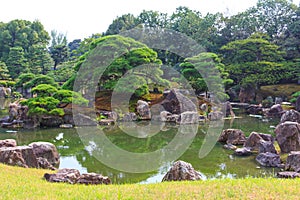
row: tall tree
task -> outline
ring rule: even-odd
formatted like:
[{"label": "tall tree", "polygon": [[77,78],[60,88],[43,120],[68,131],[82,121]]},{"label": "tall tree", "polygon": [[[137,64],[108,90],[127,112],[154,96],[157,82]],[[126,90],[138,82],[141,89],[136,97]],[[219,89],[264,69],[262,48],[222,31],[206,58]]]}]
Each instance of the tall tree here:
[{"label": "tall tree", "polygon": [[240,85],[245,88],[250,87],[258,87],[262,85],[279,83],[281,81],[289,78],[290,74],[285,72],[289,71],[288,66],[282,64],[284,52],[280,51],[278,46],[272,43],[267,40],[268,36],[264,34],[255,34],[250,37],[244,40],[239,40],[231,42],[226,45],[222,47],[224,58],[224,62],[226,65],[226,69],[229,73],[231,78],[236,82],[233,83]]},{"label": "tall tree", "polygon": [[29,49],[32,45],[37,44],[42,44],[47,45],[50,38],[48,33],[45,30],[42,24],[38,21],[30,22],[31,21],[21,20],[13,20],[0,26],[0,59],[5,62],[8,58],[10,48],[15,47],[21,47],[24,51],[24,55],[27,60],[28,58]]},{"label": "tall tree", "polygon": [[57,31],[53,30],[51,32],[51,36],[52,40],[51,41],[51,45],[49,48],[50,53],[52,58],[54,61],[54,70],[56,70],[57,65],[63,62],[68,60],[69,56],[69,52],[67,44],[67,40],[66,35],[65,35],[61,33],[57,33]]},{"label": "tall tree", "polygon": [[133,28],[138,25],[139,22],[138,21],[136,17],[131,14],[125,14],[113,20],[112,24],[110,24],[106,32],[105,31],[105,35],[111,35],[118,34],[123,31],[129,30]]},{"label": "tall tree", "polygon": [[29,70],[31,73],[38,74],[43,73],[41,74],[45,74],[50,70],[53,65],[53,60],[47,49],[45,45],[41,44],[35,44],[30,47],[29,52],[30,59],[29,66]]},{"label": "tall tree", "polygon": [[22,47],[11,47],[9,53],[8,58],[6,63],[11,77],[14,79],[18,77],[21,73],[26,73],[28,70],[28,63],[24,55],[24,51]]}]

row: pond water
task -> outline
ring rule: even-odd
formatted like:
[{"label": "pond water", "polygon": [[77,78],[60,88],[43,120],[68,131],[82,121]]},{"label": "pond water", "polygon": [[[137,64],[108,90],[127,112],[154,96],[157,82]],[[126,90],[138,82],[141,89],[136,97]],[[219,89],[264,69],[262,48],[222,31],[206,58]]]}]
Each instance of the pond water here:
[{"label": "pond water", "polygon": [[[128,183],[151,183],[160,182],[164,175],[171,166],[172,161],[162,162],[160,166],[156,169],[150,172],[144,173],[130,173],[116,170],[107,166],[94,157],[89,145],[82,141],[78,132],[86,132],[90,143],[97,143],[97,133],[91,133],[89,127],[79,127],[81,128],[63,129],[58,128],[48,129],[22,130],[13,131],[5,129],[0,129],[0,139],[6,139],[11,138],[16,139],[19,145],[26,145],[35,141],[47,141],[56,145],[61,157],[61,162],[59,168],[75,168],[83,172],[96,172],[110,177],[113,182],[117,184]],[[255,160],[255,155],[247,157],[240,157],[234,156],[232,151],[223,149],[222,144],[216,143],[213,148],[207,156],[203,158],[198,157],[199,150],[205,139],[207,131],[207,125],[201,123],[197,128],[196,134],[187,149],[178,159],[191,163],[195,169],[201,172],[207,179],[224,178],[240,178],[249,176],[258,177],[272,176],[279,169],[259,167]],[[151,152],[166,146],[176,135],[178,131],[178,127],[170,124],[165,126],[162,130],[151,136],[147,137],[137,137],[124,133],[120,127],[125,125],[102,128],[101,129],[109,140],[118,147],[127,151],[139,153]],[[247,136],[253,131],[272,134],[274,130],[272,127],[277,125],[278,121],[269,121],[251,117],[242,114],[238,114],[241,118],[231,120],[225,120],[224,129],[229,128],[237,128],[243,130]],[[120,162],[127,162],[121,159]],[[2,110],[1,115],[5,114]],[[145,165],[151,164],[151,161]]]}]

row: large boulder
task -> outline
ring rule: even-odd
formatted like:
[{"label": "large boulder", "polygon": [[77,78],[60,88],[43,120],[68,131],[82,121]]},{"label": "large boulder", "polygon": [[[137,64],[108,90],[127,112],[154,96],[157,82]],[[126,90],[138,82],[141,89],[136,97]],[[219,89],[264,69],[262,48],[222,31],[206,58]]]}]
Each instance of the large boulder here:
[{"label": "large boulder", "polygon": [[275,129],[276,139],[280,147],[282,153],[288,153],[292,151],[299,151],[300,149],[300,124],[296,122],[291,122],[287,121],[278,125],[277,125]]},{"label": "large boulder", "polygon": [[65,169],[59,169],[57,173],[55,174],[51,174],[45,173],[44,176],[45,179],[50,182],[62,182],[66,183],[75,184],[79,178],[80,176],[80,172],[76,169],[69,169],[63,168]]},{"label": "large boulder", "polygon": [[34,142],[30,144],[29,143],[29,148],[30,146],[33,150],[36,156],[37,157],[41,157],[47,159],[50,164],[54,166],[58,166],[60,162],[60,159],[59,154],[56,147],[52,143],[46,142]]},{"label": "large boulder", "polygon": [[224,103],[225,111],[225,116],[227,117],[231,116],[232,117],[236,116],[235,115],[233,111],[231,103],[228,101]]},{"label": "large boulder", "polygon": [[4,140],[0,140],[0,148],[5,147],[16,147],[17,145],[17,144],[16,140],[12,139],[6,139]]},{"label": "large boulder", "polygon": [[51,174],[45,173],[44,176],[45,179],[50,182],[61,182],[73,184],[87,184],[85,185],[92,184],[110,184],[111,182],[111,180],[107,177],[103,176],[100,174],[92,173],[88,173],[80,175],[80,173],[78,170],[74,169],[70,169],[64,168],[65,169],[61,169],[55,174]]},{"label": "large boulder", "polygon": [[199,115],[197,112],[193,112],[187,111],[188,112],[184,112],[180,114],[178,120],[177,118],[177,123],[180,124],[194,124],[198,123]]},{"label": "large boulder", "polygon": [[243,131],[239,129],[226,129],[224,130],[223,130],[218,140],[218,142],[226,143],[228,144],[239,145],[243,145],[245,143],[246,139],[246,137]]},{"label": "large boulder", "polygon": [[38,164],[37,159],[32,147],[26,146],[18,146],[14,147],[4,147],[0,148],[0,162],[6,164],[10,165],[14,165],[28,168],[26,167],[38,168]]},{"label": "large boulder", "polygon": [[102,174],[90,173],[85,173],[81,175],[78,179],[76,183],[79,184],[94,185],[103,184],[107,184],[105,185],[111,184],[111,180],[107,177],[105,176],[100,175]]},{"label": "large boulder", "polygon": [[290,121],[300,123],[300,113],[298,111],[294,110],[289,110],[283,114],[281,118],[280,123],[285,123],[283,122]]},{"label": "large boulder", "polygon": [[277,154],[272,153],[268,152],[266,153],[262,153],[258,154],[257,158],[256,156],[256,161],[261,165],[267,167],[281,167],[281,163],[280,156]]},{"label": "large boulder", "polygon": [[162,181],[183,181],[188,180],[190,181],[201,180],[202,178],[201,174],[199,172],[195,171],[191,164],[180,160],[174,163],[171,168],[163,178]]},{"label": "large boulder", "polygon": [[150,120],[151,118],[151,111],[148,103],[144,101],[140,100],[138,100],[136,109],[138,114],[140,118],[141,119],[146,120]]},{"label": "large boulder", "polygon": [[247,147],[251,149],[251,151],[258,151],[259,149],[259,145],[261,140],[266,141],[273,143],[274,141],[274,137],[272,136],[273,135],[260,133],[254,132],[253,131],[247,139],[244,145],[244,147]]},{"label": "large boulder", "polygon": [[164,110],[169,112],[173,114],[178,114],[178,115],[184,112],[189,111],[193,112],[197,112],[197,103],[195,98],[195,100],[191,100],[191,98],[188,98],[187,95],[183,94],[183,91],[176,89],[172,89],[168,94],[161,104],[163,106]]},{"label": "large boulder", "polygon": [[240,88],[239,99],[241,103],[249,103],[254,101],[255,99],[256,93],[255,95],[256,91],[255,93],[255,88],[250,87],[248,88]]},{"label": "large boulder", "polygon": [[277,154],[277,152],[275,148],[274,143],[270,141],[260,140],[259,143],[258,153],[265,153],[269,152],[272,153]]},{"label": "large boulder", "polygon": [[262,105],[250,105],[246,108],[246,112],[249,114],[258,115],[262,115],[263,113],[263,109]]},{"label": "large boulder", "polygon": [[291,171],[300,172],[300,151],[292,151],[288,156],[286,161],[285,170]]},{"label": "large boulder", "polygon": [[58,116],[44,116],[40,118],[40,126],[43,127],[59,127],[62,123],[63,125],[64,121],[62,117]]},{"label": "large boulder", "polygon": [[267,117],[281,117],[284,112],[285,114],[285,112],[280,104],[276,104],[274,105],[269,109],[267,109],[265,114],[266,114]]}]

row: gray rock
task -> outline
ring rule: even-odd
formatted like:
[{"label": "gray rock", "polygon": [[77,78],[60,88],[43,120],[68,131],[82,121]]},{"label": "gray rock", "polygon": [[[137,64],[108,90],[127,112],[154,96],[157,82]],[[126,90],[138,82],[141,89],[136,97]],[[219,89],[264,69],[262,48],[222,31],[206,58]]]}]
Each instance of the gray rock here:
[{"label": "gray rock", "polygon": [[230,144],[227,144],[223,145],[223,148],[230,150],[236,150],[237,148],[237,146]]},{"label": "gray rock", "polygon": [[284,171],[282,172],[278,172],[277,175],[278,178],[292,178],[290,179],[298,178],[300,177],[300,173],[288,171]]},{"label": "gray rock", "polygon": [[268,152],[266,153],[262,153],[258,154],[257,158],[256,156],[256,161],[261,165],[267,167],[279,167],[281,166],[281,162],[280,157],[279,155],[272,153]]},{"label": "gray rock", "polygon": [[74,169],[68,169],[64,168],[66,169],[59,169],[57,173],[55,174],[51,174],[45,173],[44,176],[45,179],[50,182],[62,182],[66,183],[75,184],[79,178],[80,176],[80,172],[78,170]]},{"label": "gray rock", "polygon": [[140,118],[141,119],[146,120],[150,120],[151,118],[151,113],[149,105],[147,102],[140,100],[138,100],[136,109],[138,114]]},{"label": "gray rock", "polygon": [[300,151],[292,151],[288,156],[286,161],[285,170],[293,171],[298,172],[300,172]]},{"label": "gray rock", "polygon": [[45,127],[58,127],[65,122],[63,121],[62,117],[58,116],[44,116],[40,118],[40,126]]},{"label": "gray rock", "polygon": [[277,151],[276,150],[273,142],[262,140],[260,140],[259,145],[258,152],[261,153],[265,153],[269,152],[272,153],[277,154]]},{"label": "gray rock", "polygon": [[123,117],[122,121],[127,122],[136,121],[137,119],[137,115],[134,113],[126,113]]},{"label": "gray rock", "polygon": [[254,132],[253,131],[247,139],[244,145],[244,147],[247,147],[251,149],[251,151],[258,151],[259,149],[259,144],[261,140],[266,141],[273,143],[274,143],[274,137],[272,136],[273,135],[260,133]]},{"label": "gray rock", "polygon": [[221,134],[218,140],[218,142],[226,143],[228,144],[239,145],[243,145],[245,143],[246,139],[245,134],[239,129],[225,129]]},{"label": "gray rock", "polygon": [[102,119],[99,121],[99,125],[107,126],[115,124],[115,120],[111,119]]},{"label": "gray rock", "polygon": [[234,117],[235,115],[233,111],[232,107],[229,101],[228,101],[224,103],[225,111],[225,116],[228,117],[229,116]]},{"label": "gray rock", "polygon": [[77,114],[74,116],[73,117],[76,126],[96,126],[97,124],[95,120],[88,116],[80,113],[78,114]]},{"label": "gray rock", "polygon": [[215,112],[210,112],[208,115],[208,119],[212,121],[217,121],[223,119],[224,116],[223,112],[219,111],[213,111]]},{"label": "gray rock", "polygon": [[160,113],[160,121],[165,122],[169,121],[168,120],[168,117],[172,115],[173,114],[167,111],[163,111],[161,112]]},{"label": "gray rock", "polygon": [[162,181],[183,181],[188,180],[190,181],[201,180],[202,178],[201,174],[199,172],[195,171],[191,164],[180,160],[174,163],[171,168],[163,178]]},{"label": "gray rock", "polygon": [[47,159],[40,157],[37,158],[38,166],[40,168],[45,169],[56,170],[56,168],[50,163],[49,162]]},{"label": "gray rock", "polygon": [[10,165],[14,165],[28,168],[26,167],[38,168],[38,166],[37,159],[32,147],[26,146],[18,146],[14,147],[4,147],[0,148],[0,162],[6,164]]},{"label": "gray rock", "polygon": [[276,139],[280,147],[282,153],[288,153],[292,151],[300,151],[300,124],[296,122],[291,122],[287,121],[278,125],[277,125],[275,129]]},{"label": "gray rock", "polygon": [[29,148],[30,146],[33,150],[36,156],[37,157],[41,157],[47,159],[50,164],[54,166],[58,166],[60,162],[59,154],[56,147],[52,143],[46,142],[34,142],[30,144],[29,143]]},{"label": "gray rock", "polygon": [[4,140],[0,140],[0,148],[5,147],[16,147],[17,145],[17,144],[16,140],[12,139],[6,139]]},{"label": "gray rock", "polygon": [[237,148],[234,153],[235,155],[240,156],[250,156],[252,153],[250,149],[246,147],[241,147],[243,148]]},{"label": "gray rock", "polygon": [[169,112],[173,114],[178,114],[178,115],[184,112],[189,111],[193,112],[197,112],[197,99],[191,98],[188,97],[188,93],[177,89],[172,89],[168,94],[161,104],[163,106],[164,110]]},{"label": "gray rock", "polygon": [[269,117],[281,117],[285,112],[280,104],[276,104],[274,105],[269,109],[266,111],[266,115]]},{"label": "gray rock", "polygon": [[300,123],[300,113],[298,111],[294,110],[289,110],[283,114],[281,118],[280,123],[285,123],[283,122],[290,121]]},{"label": "gray rock", "polygon": [[104,176],[100,175],[102,174],[90,173],[84,173],[86,174],[82,174],[78,179],[76,183],[79,184],[94,185],[103,184],[107,184],[105,185],[111,184],[111,181],[108,177]]},{"label": "gray rock", "polygon": [[263,113],[263,109],[261,105],[250,105],[246,108],[246,112],[249,114],[258,115],[262,115]]},{"label": "gray rock", "polygon": [[197,112],[193,112],[187,111],[188,112],[184,112],[179,115],[179,117],[176,122],[179,124],[196,124],[198,123],[199,115]]}]

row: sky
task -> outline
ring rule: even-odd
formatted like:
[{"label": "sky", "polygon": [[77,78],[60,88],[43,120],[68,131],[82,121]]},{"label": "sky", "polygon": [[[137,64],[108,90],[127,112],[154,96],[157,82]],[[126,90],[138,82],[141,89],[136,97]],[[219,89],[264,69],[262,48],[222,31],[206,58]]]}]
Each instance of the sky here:
[{"label": "sky", "polygon": [[[235,14],[255,5],[258,0],[146,0],[89,0],[7,0],[3,0],[0,4],[0,21],[4,22],[8,22],[15,19],[22,19],[31,21],[38,20],[42,23],[47,31],[56,30],[61,33],[66,34],[69,42],[70,40],[87,38],[93,34],[105,32],[114,19],[124,14],[131,13],[137,15],[144,10],[153,10],[171,14],[178,6],[185,6],[193,10],[199,11],[204,15],[208,12],[212,13],[219,12],[227,14]],[[292,0],[297,5],[299,5],[300,0]]]}]

